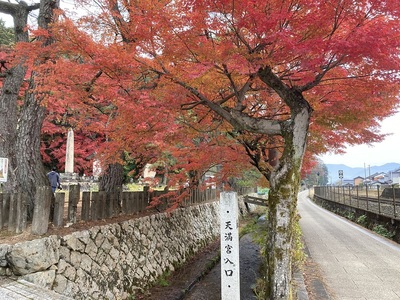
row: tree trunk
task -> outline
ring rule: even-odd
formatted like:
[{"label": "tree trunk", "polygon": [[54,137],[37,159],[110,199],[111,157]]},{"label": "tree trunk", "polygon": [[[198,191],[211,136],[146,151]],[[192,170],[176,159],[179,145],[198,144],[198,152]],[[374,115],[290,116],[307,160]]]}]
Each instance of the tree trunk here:
[{"label": "tree trunk", "polygon": [[17,157],[16,144],[17,136],[18,114],[18,109],[17,104],[18,96],[26,71],[26,67],[22,65],[18,65],[7,72],[3,85],[0,98],[0,157],[8,158],[9,162],[8,175],[8,180],[4,185],[4,192],[12,192],[16,190],[18,182],[16,178],[15,171],[17,168]]},{"label": "tree trunk", "polygon": [[[22,58],[20,63],[7,72],[3,85],[0,98],[0,156],[5,157],[9,159],[9,176],[8,180],[3,189],[8,192],[26,192],[29,196],[30,212],[32,212],[37,187],[41,186],[48,185],[43,166],[40,152],[41,130],[42,125],[45,115],[45,108],[41,106],[41,98],[34,92],[35,84],[35,74],[32,72],[29,82],[29,89],[25,93],[22,106],[17,103],[28,67]],[[39,8],[37,4],[29,6],[22,0],[19,4],[15,4],[4,2],[0,2],[0,11],[12,15],[14,20],[15,38],[15,42],[29,42],[29,38],[28,31],[26,30],[28,15],[31,11]],[[47,28],[49,23],[53,18],[53,9],[56,8],[58,2],[53,0],[42,0],[40,4],[40,9],[38,20],[39,27],[43,28]],[[43,45],[49,45],[49,39],[44,39]]]},{"label": "tree trunk", "polygon": [[288,172],[282,182],[270,189],[268,203],[269,207],[268,214],[268,232],[266,258],[267,265],[266,272],[268,284],[266,294],[269,295],[267,299],[290,299],[292,276],[292,256],[291,252],[292,246],[293,229],[296,213],[296,205],[298,188],[298,184],[292,182],[290,178],[299,176],[299,172],[295,166],[291,171]]},{"label": "tree trunk", "polygon": [[124,172],[123,167],[120,163],[115,163],[108,166],[107,172],[106,172],[101,176],[99,184],[99,191],[105,191],[112,200],[113,201],[112,205],[114,209],[114,213],[117,213],[121,211],[121,194],[124,177]]},{"label": "tree trunk", "polygon": [[297,211],[297,195],[299,190],[301,166],[306,146],[306,139],[309,125],[310,111],[308,107],[306,107],[297,112],[292,113],[292,122],[284,131],[283,135],[285,142],[285,148],[282,156],[279,161],[279,166],[272,174],[270,182],[270,189],[268,201],[269,208],[268,213],[268,232],[266,258],[266,277],[268,281],[265,294],[267,299],[291,299],[293,295],[291,290],[292,284],[292,252],[293,230],[295,223]]},{"label": "tree trunk", "polygon": [[[8,158],[9,164],[8,180],[4,185],[4,191],[9,192],[17,191],[24,183],[18,180],[15,173],[18,168],[17,161],[17,155],[19,155],[16,145],[17,141],[17,129],[19,126],[19,111],[17,102],[26,73],[27,67],[23,61],[22,61],[4,74],[5,76],[0,98],[0,157]],[[14,19],[14,34],[15,42],[28,42],[29,38],[28,31],[24,30],[27,24],[29,10],[26,9],[26,5],[20,5],[8,3],[1,3],[0,11],[12,15]]]},{"label": "tree trunk", "polygon": [[[48,186],[49,183],[45,173],[40,152],[41,134],[42,125],[45,115],[45,108],[35,99],[35,95],[29,92],[26,97],[23,109],[22,108],[19,123],[19,127],[17,133],[16,148],[18,155],[16,156],[17,168],[15,173],[17,181],[23,183],[18,189],[18,191],[26,192],[29,196],[28,217],[32,217],[35,195],[38,187]],[[34,79],[32,75],[31,82],[33,83]]]},{"label": "tree trunk", "polygon": [[121,189],[122,187],[124,178],[123,167],[122,165],[118,163],[114,163],[114,164],[109,165],[107,171],[101,176],[99,184],[99,190],[101,191],[112,192],[116,190],[117,189]]}]

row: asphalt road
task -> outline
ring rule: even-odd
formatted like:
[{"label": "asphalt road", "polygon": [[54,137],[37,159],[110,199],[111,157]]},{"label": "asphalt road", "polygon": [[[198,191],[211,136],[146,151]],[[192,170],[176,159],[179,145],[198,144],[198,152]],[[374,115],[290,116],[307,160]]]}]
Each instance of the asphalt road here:
[{"label": "asphalt road", "polygon": [[317,264],[330,299],[341,300],[393,300],[400,299],[400,249],[399,245],[347,220],[319,207],[308,198],[308,190],[299,194],[298,209],[301,216],[300,224],[305,242],[313,261]]}]

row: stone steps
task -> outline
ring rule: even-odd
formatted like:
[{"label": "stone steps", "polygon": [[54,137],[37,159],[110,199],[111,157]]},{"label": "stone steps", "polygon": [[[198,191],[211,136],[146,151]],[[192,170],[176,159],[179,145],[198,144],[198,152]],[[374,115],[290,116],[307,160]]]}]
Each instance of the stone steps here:
[{"label": "stone steps", "polygon": [[73,298],[70,298],[63,295],[58,294],[53,291],[40,287],[29,282],[24,280],[20,280],[16,281],[10,280],[0,285],[0,300],[24,300],[28,299],[35,300],[73,300]]}]

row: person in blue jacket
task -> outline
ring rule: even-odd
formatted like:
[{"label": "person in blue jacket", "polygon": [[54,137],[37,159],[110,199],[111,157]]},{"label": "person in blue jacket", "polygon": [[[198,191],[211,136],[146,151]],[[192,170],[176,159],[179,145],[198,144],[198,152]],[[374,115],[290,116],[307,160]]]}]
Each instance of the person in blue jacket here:
[{"label": "person in blue jacket", "polygon": [[52,189],[52,192],[55,193],[56,189],[61,187],[60,181],[60,177],[58,173],[57,174],[56,169],[54,166],[52,169],[47,175],[48,178]]}]

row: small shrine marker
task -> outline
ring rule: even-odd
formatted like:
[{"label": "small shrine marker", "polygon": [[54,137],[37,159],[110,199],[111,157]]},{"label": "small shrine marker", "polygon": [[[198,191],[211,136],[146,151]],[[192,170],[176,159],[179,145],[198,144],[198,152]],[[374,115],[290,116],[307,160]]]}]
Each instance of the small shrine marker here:
[{"label": "small shrine marker", "polygon": [[222,192],[220,195],[220,217],[221,223],[220,227],[221,239],[221,298],[223,300],[240,300],[240,285],[239,240],[238,206],[237,193],[235,192]]},{"label": "small shrine marker", "polygon": [[67,138],[66,152],[65,169],[65,173],[71,174],[74,173],[74,133],[71,127],[68,131]]}]

